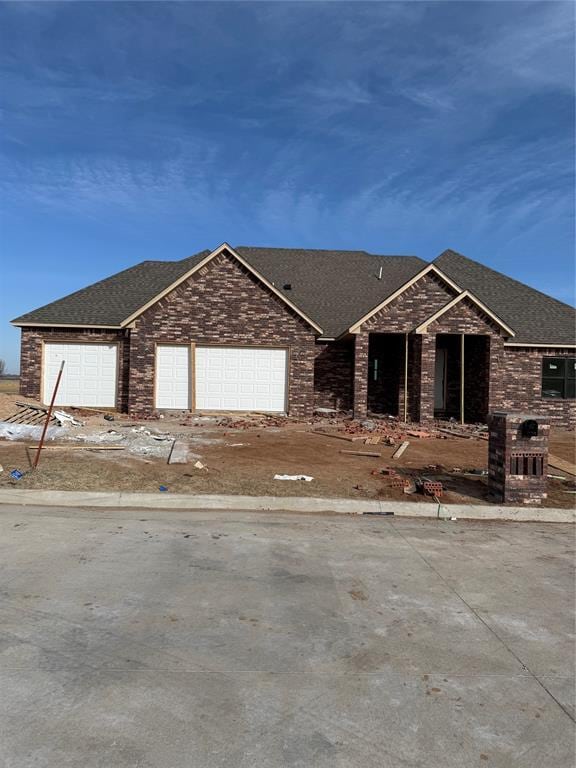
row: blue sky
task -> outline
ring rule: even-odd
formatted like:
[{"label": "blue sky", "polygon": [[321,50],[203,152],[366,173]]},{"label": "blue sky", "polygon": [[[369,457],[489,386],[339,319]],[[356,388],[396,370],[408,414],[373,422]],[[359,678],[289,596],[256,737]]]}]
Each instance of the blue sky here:
[{"label": "blue sky", "polygon": [[0,4],[1,216],[2,299],[0,310],[0,355],[17,371],[19,332],[7,325],[10,318],[145,259],[178,259],[225,241],[235,244],[364,249],[377,253],[413,253],[430,260],[449,246],[567,302],[574,301],[574,4],[545,2],[443,2],[324,3],[18,2]]}]

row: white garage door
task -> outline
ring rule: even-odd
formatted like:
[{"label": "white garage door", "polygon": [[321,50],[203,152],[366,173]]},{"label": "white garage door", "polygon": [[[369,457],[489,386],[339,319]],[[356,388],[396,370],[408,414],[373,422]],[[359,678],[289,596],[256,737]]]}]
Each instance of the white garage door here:
[{"label": "white garage door", "polygon": [[287,351],[282,349],[214,347],[197,347],[195,353],[195,396],[196,408],[202,410],[229,410],[279,412],[284,412],[286,407],[286,391]]},{"label": "white garage door", "polygon": [[116,407],[117,358],[117,346],[100,344],[64,344],[46,343],[44,350],[43,403],[50,402],[62,359],[65,363],[55,403],[63,406]]},{"label": "white garage door", "polygon": [[190,381],[189,377],[190,357],[190,347],[185,345],[180,346],[170,345],[157,345],[156,352],[155,408],[163,409],[186,410],[190,408]]}]

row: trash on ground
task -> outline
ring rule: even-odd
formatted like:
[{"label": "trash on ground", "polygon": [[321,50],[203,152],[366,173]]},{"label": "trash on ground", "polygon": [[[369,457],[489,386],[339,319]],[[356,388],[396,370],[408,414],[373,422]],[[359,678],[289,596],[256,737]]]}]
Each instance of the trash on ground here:
[{"label": "trash on ground", "polygon": [[83,426],[83,423],[77,420],[71,415],[64,411],[58,410],[53,411],[53,416],[58,422],[61,426],[65,426],[66,424],[70,424],[74,426]]},{"label": "trash on ground", "polygon": [[310,476],[304,475],[283,475],[277,474],[273,476],[275,480],[282,480],[301,481],[311,482],[314,478]]},{"label": "trash on ground", "polygon": [[11,477],[17,480],[20,480],[24,475],[24,473],[16,469],[15,469],[10,472]]},{"label": "trash on ground", "polygon": [[[41,425],[31,425],[20,423],[16,423],[0,421],[0,438],[5,438],[12,441],[27,440],[29,439],[36,440],[40,439],[43,428]],[[46,433],[46,439],[52,440],[66,432],[65,427],[56,426],[49,426]]]},{"label": "trash on ground", "polygon": [[193,465],[195,468],[200,469],[207,469],[207,468],[202,462],[198,460]]},{"label": "trash on ground", "polygon": [[168,491],[168,487],[163,485],[160,485],[159,487],[159,491],[161,492],[165,492]]},{"label": "trash on ground", "polygon": [[108,421],[114,421],[115,419],[113,415],[108,413],[104,414],[103,418]]}]

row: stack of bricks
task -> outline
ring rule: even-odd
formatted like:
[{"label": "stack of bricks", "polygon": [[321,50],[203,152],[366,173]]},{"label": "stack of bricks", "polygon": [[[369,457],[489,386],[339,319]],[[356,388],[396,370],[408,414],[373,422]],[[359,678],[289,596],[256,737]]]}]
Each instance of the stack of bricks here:
[{"label": "stack of bricks", "polygon": [[[539,504],[546,496],[550,424],[544,417],[527,414],[504,412],[494,412],[489,417],[489,465],[488,484],[491,497],[495,501],[507,503]],[[531,435],[523,427],[529,420],[537,425],[537,434]]]}]

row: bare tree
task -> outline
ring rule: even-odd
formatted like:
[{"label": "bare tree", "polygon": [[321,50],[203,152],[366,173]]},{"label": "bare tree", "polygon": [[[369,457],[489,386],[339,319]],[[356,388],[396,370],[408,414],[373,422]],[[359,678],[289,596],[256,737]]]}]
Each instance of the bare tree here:
[{"label": "bare tree", "polygon": [[1,359],[0,360],[0,375],[1,377],[4,373],[5,369],[5,360]]}]

